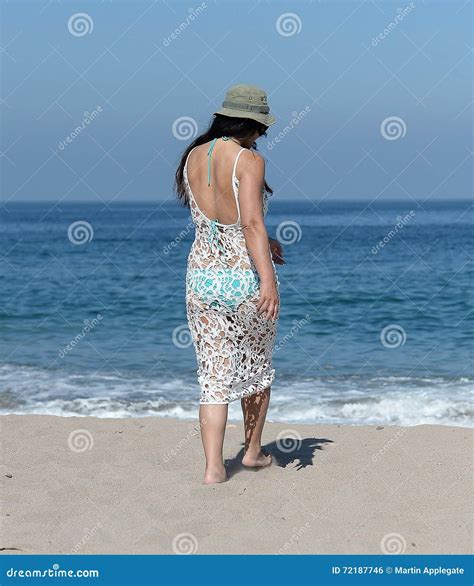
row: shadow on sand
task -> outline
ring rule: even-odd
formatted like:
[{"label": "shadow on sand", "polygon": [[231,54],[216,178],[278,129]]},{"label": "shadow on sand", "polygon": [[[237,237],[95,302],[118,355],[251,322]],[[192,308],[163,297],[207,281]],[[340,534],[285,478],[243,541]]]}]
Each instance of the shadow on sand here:
[{"label": "shadow on sand", "polygon": [[[294,463],[297,470],[313,465],[313,460],[316,450],[322,450],[325,444],[333,443],[333,439],[309,437],[302,439],[292,436],[280,438],[276,441],[267,444],[262,448],[265,454],[272,454],[273,464],[284,468]],[[247,468],[242,465],[242,460],[244,453],[244,443],[242,448],[234,458],[225,460],[225,465],[227,472],[228,478]],[[253,469],[250,470],[258,470],[257,468]]]}]

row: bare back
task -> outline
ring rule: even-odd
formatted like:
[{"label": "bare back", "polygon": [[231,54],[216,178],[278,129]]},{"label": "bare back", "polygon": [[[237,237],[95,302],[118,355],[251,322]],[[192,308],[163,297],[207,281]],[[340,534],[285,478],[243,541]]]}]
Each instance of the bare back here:
[{"label": "bare back", "polygon": [[213,149],[210,165],[210,186],[208,174],[209,169],[208,165],[209,159],[208,154],[210,143],[206,143],[197,147],[190,153],[187,167],[188,181],[196,203],[202,213],[210,220],[217,220],[222,224],[235,224],[238,220],[238,211],[232,185],[233,170],[236,158],[241,148],[234,141],[218,141]]}]

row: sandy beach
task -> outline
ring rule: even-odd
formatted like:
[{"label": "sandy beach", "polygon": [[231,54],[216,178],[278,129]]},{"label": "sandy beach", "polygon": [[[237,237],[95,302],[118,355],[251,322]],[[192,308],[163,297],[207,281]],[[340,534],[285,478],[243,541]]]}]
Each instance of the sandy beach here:
[{"label": "sandy beach", "polygon": [[1,548],[4,553],[157,554],[183,553],[282,554],[396,553],[419,554],[471,554],[472,490],[472,429],[437,426],[402,427],[267,424],[264,433],[265,448],[275,456],[272,467],[258,471],[242,469],[242,423],[229,423],[226,435],[225,455],[230,481],[213,487],[202,485],[203,458],[197,422],[158,418],[108,419],[27,415],[1,416],[3,508],[2,513]]}]

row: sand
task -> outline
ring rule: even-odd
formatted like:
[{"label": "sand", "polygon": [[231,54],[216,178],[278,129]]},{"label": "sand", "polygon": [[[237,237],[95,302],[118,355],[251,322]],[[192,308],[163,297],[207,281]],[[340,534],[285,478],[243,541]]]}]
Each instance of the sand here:
[{"label": "sand", "polygon": [[[0,547],[4,553],[155,554],[186,553],[279,554],[370,554],[393,553],[420,554],[471,554],[472,530],[472,429],[438,426],[399,427],[267,424],[264,433],[265,446],[274,456],[274,466],[256,472],[241,467],[242,423],[230,423],[226,433],[225,453],[230,479],[225,484],[210,486],[201,485],[204,462],[196,422],[159,418],[109,419],[24,415],[9,415],[0,418],[3,459],[1,469],[3,503]],[[293,440],[277,441],[279,435]]]}]

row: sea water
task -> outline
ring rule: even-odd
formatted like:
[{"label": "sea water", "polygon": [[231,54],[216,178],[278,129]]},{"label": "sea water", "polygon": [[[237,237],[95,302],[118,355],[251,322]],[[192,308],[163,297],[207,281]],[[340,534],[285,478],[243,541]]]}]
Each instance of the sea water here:
[{"label": "sea water", "polygon": [[[469,202],[344,202],[280,201],[272,197],[267,222],[270,235],[283,241],[286,265],[278,268],[281,291],[281,313],[273,362],[276,374],[268,420],[301,423],[328,423],[413,425],[427,423],[470,426],[473,385],[472,287],[473,213]],[[150,203],[10,203],[1,209],[0,385],[0,413],[40,413],[110,417],[165,416],[196,418],[199,392],[196,380],[196,361],[185,317],[185,263],[194,234],[188,211],[170,200]],[[239,402],[230,405],[230,418],[239,417]]]}]

